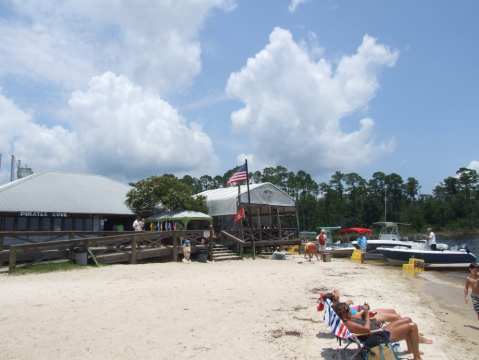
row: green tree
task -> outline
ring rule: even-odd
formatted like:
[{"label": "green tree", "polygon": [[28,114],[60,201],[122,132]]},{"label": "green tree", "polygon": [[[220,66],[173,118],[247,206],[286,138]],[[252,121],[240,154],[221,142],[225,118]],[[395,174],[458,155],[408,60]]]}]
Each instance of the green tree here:
[{"label": "green tree", "polygon": [[148,216],[152,214],[155,206],[160,205],[166,209],[173,211],[188,210],[207,212],[207,209],[204,197],[193,197],[194,193],[192,187],[186,184],[185,181],[177,179],[174,175],[164,175],[162,176],[155,176],[144,179],[134,183],[133,188],[127,194],[126,204],[131,208],[134,213],[140,216]]}]

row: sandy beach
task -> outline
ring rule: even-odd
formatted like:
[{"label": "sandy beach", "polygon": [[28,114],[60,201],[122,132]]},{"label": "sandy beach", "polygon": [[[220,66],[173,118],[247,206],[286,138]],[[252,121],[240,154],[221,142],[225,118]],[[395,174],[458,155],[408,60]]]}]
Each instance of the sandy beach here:
[{"label": "sandy beach", "polygon": [[119,265],[62,272],[13,276],[0,275],[0,349],[1,359],[291,359],[338,359],[337,342],[330,335],[315,307],[318,291],[335,287],[343,290],[344,295],[358,302],[368,301],[372,306],[393,307],[416,320],[422,332],[434,340],[435,345],[423,345],[424,359],[478,359],[477,330],[469,329],[471,336],[464,340],[464,334],[453,331],[450,322],[460,322],[462,318],[445,317],[435,306],[432,299],[419,295],[420,289],[413,290],[413,281],[396,269],[371,265],[356,264],[346,260],[335,260],[329,263],[307,263],[300,257],[292,257],[284,262],[261,259],[213,263],[156,263],[136,265]]}]

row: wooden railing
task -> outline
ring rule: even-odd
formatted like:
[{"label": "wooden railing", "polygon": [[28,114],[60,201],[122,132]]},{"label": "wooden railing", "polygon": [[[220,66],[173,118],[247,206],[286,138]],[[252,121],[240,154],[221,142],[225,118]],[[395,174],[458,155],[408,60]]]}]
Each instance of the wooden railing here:
[{"label": "wooden railing", "polygon": [[[14,245],[10,246],[9,250],[2,251],[0,254],[8,258],[9,269],[10,273],[15,271],[19,256],[23,257],[23,261],[29,261],[37,255],[42,259],[52,260],[65,259],[71,259],[74,252],[88,252],[95,261],[103,259],[105,263],[126,262],[136,264],[138,259],[144,259],[156,257],[164,257],[170,255],[173,261],[177,260],[181,246],[180,239],[185,238],[190,240],[193,248],[207,247],[201,244],[205,241],[203,231],[170,231],[168,232],[129,232],[118,235],[94,237],[80,239],[62,240]],[[3,259],[0,257],[0,264]]]},{"label": "wooden railing", "polygon": [[227,246],[231,244],[235,248],[238,255],[242,257],[243,255],[243,251],[244,247],[247,243],[236,236],[226,231],[221,231],[221,234],[223,238],[223,244]]},{"label": "wooden railing", "polygon": [[229,231],[230,234],[235,236],[241,239],[243,236],[247,246],[248,246],[252,243],[253,235],[257,246],[262,246],[259,244],[267,243],[273,245],[278,242],[282,242],[295,241],[298,239],[298,233],[297,229],[293,228],[285,228],[281,229],[275,228],[253,229],[245,228],[242,232],[239,230]]},{"label": "wooden railing", "polygon": [[96,231],[0,231],[0,250],[7,249],[11,246],[4,243],[6,240],[27,243],[33,243],[58,240],[69,240],[88,237],[97,237],[104,236],[123,235],[133,233],[129,231]]}]

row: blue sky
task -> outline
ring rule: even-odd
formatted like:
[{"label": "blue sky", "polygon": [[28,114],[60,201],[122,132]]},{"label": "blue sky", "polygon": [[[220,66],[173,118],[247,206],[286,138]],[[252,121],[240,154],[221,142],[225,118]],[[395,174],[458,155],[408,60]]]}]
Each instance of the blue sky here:
[{"label": "blue sky", "polygon": [[[479,158],[475,138],[479,125],[476,118],[479,89],[478,46],[479,25],[476,20],[479,7],[475,1],[463,1],[456,5],[446,1],[366,1],[308,0],[289,11],[290,0],[253,1],[231,0],[178,1],[176,8],[160,1],[128,8],[116,0],[105,0],[105,8],[98,8],[93,1],[72,0],[59,7],[50,2],[8,0],[0,4],[0,114],[0,150],[6,158],[12,151],[36,170],[59,169],[96,172],[126,180],[163,172],[201,174],[205,172],[220,173],[236,164],[240,154],[247,154],[255,167],[281,163],[293,169],[303,168],[324,182],[334,170],[355,171],[367,177],[377,170],[418,177],[425,193],[445,177]],[[5,160],[0,173],[0,179],[6,179]]]}]

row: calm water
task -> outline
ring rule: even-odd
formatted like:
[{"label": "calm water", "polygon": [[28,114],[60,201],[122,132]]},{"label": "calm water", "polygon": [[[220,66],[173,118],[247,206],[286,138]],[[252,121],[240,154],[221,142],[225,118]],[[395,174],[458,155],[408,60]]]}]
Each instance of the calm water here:
[{"label": "calm water", "polygon": [[[460,247],[467,246],[471,252],[475,254],[479,262],[479,237],[475,236],[476,237],[449,238],[446,238],[438,236],[437,238],[437,242],[444,243],[448,244],[450,248],[453,247]],[[450,281],[456,284],[463,286],[465,277],[467,273],[467,269],[460,269],[462,270],[444,271],[438,271],[436,275],[445,280]]]},{"label": "calm water", "polygon": [[438,236],[437,238],[437,242],[444,243],[448,244],[450,248],[453,247],[460,247],[467,246],[467,248],[477,256],[479,256],[479,237],[475,236],[476,237],[451,238],[446,238]]}]

